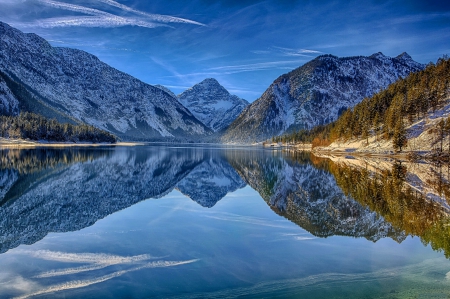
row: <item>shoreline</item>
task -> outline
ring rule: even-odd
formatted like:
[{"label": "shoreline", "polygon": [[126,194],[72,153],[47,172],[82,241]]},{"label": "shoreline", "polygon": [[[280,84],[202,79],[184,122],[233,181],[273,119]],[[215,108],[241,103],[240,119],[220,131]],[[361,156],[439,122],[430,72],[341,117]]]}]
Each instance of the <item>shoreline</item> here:
[{"label": "shoreline", "polygon": [[119,146],[137,146],[144,145],[147,143],[139,142],[128,142],[106,143],[94,143],[82,142],[78,143],[72,142],[55,142],[39,141],[35,141],[19,139],[8,139],[0,138],[0,148],[31,148],[54,147],[60,148],[69,147],[101,147],[108,146],[106,147]]},{"label": "shoreline", "polygon": [[313,148],[307,145],[297,146],[299,145],[281,145],[267,146],[266,144],[265,148],[290,152],[300,152],[305,151],[310,152],[316,156],[325,158],[340,157],[346,156],[350,157],[373,158],[385,158],[405,160],[425,160],[429,162],[448,162],[450,155],[447,151],[443,151],[441,155],[434,151],[429,149],[425,150],[415,150],[407,149],[396,153],[394,149],[385,148],[381,150],[372,150],[365,147],[360,148],[340,146],[320,146]]}]

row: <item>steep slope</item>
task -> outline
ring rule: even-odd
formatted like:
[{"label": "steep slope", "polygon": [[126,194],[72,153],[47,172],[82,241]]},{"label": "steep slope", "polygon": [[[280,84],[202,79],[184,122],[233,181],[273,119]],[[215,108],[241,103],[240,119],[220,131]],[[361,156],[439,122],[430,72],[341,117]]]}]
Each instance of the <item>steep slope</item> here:
[{"label": "steep slope", "polygon": [[177,97],[171,90],[166,87],[162,85],[158,85],[160,84],[156,85],[153,85],[156,87],[162,90],[174,98],[177,99]]},{"label": "steep slope", "polygon": [[19,112],[19,102],[7,85],[7,84],[1,75],[0,76],[0,115],[17,115]]},{"label": "steep slope", "polygon": [[27,87],[28,91],[36,95],[43,104],[54,108],[78,122],[90,124],[113,133],[124,139],[140,139],[185,138],[194,139],[204,135],[212,132],[199,121],[182,105],[171,96],[160,89],[144,83],[101,62],[97,57],[82,51],[73,49],[52,47],[42,38],[34,34],[25,34],[20,31],[0,22],[0,70],[15,80]]},{"label": "steep slope", "polygon": [[320,138],[327,139],[329,146],[326,150],[370,152],[376,152],[386,154],[403,151],[413,151],[422,156],[427,151],[436,158],[445,156],[450,154],[447,150],[450,142],[450,90],[448,86],[450,79],[450,58],[439,58],[436,64],[430,64],[422,71],[414,73],[402,80],[399,80],[382,91],[356,105],[351,111],[347,111],[340,116],[337,121],[322,130],[330,133],[326,135],[319,133],[315,137],[312,133],[312,138],[317,137],[321,134]]},{"label": "steep slope", "polygon": [[368,57],[364,56],[340,58],[330,55],[323,55],[288,73],[279,77],[264,93],[261,97],[246,108],[230,126],[222,138],[223,142],[232,142],[249,143],[262,141],[274,136],[297,129],[307,129],[317,125],[326,124],[336,120],[341,113],[394,82],[400,77],[404,77],[411,73],[423,69],[424,65],[416,63],[406,52],[394,58],[388,57],[379,52]]},{"label": "steep slope", "polygon": [[180,102],[192,112],[194,116],[215,132],[221,131],[229,126],[244,109],[249,104],[247,101],[229,93],[224,87],[220,85],[218,81],[212,78],[208,78],[182,93],[178,97]]}]

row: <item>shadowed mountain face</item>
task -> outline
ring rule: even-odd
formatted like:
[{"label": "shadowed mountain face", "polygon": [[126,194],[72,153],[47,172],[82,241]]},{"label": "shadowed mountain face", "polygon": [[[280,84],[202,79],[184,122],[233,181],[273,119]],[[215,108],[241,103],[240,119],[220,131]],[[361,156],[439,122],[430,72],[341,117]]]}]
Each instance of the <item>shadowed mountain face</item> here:
[{"label": "shadowed mountain face", "polygon": [[361,56],[340,58],[330,55],[323,55],[288,73],[281,76],[265,91],[261,97],[248,106],[244,110],[228,128],[222,138],[222,142],[241,143],[248,143],[259,142],[284,133],[300,129],[309,129],[315,126],[329,123],[336,120],[343,111],[353,107],[367,97],[371,96],[396,81],[399,77],[404,78],[412,72],[422,70],[424,66],[414,61],[408,54],[404,53],[394,58],[388,57],[379,52],[368,57]]},{"label": "shadowed mountain face", "polygon": [[[448,205],[437,200],[439,194],[449,195],[448,178],[443,178],[441,174],[426,179],[426,185],[419,185],[420,173],[409,173],[404,166],[396,164],[378,174],[358,165],[337,163],[305,154],[287,156],[276,152],[263,150],[187,147],[144,146],[140,147],[109,147],[90,149],[35,149],[25,150],[11,149],[1,150],[0,161],[0,252],[4,252],[21,244],[33,244],[49,233],[75,231],[93,225],[96,221],[148,198],[161,198],[176,189],[203,207],[211,208],[226,195],[248,185],[258,192],[262,198],[274,212],[288,219],[318,237],[340,236],[362,237],[375,242],[381,238],[389,237],[401,243],[408,235],[418,236],[426,243],[449,254],[447,231],[449,210]],[[415,188],[427,190],[427,196],[421,196],[407,188],[406,178],[413,181]],[[434,194],[430,191],[435,185],[438,191]]]},{"label": "shadowed mountain face", "polygon": [[229,93],[216,79],[209,78],[195,85],[182,93],[178,96],[178,100],[194,114],[194,116],[215,132],[221,131],[230,125],[249,103],[247,101]]},{"label": "shadowed mountain face", "polygon": [[[34,34],[26,34],[0,21],[0,70],[5,78],[0,79],[0,112],[6,114],[17,114],[19,106],[30,112],[38,113],[48,117],[72,122],[89,124],[110,132],[124,139],[143,140],[155,140],[167,138],[183,140],[194,139],[210,135],[212,131],[195,118],[190,111],[178,102],[176,98],[161,89],[145,83],[129,75],[119,71],[100,61],[97,57],[82,51],[74,49],[53,47],[44,39]],[[13,94],[21,95],[17,100]]]}]

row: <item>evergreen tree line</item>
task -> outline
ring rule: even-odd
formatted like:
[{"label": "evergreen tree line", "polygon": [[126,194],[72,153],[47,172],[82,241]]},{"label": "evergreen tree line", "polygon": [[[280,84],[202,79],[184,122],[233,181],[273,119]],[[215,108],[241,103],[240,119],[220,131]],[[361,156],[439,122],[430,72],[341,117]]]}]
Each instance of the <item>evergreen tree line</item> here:
[{"label": "evergreen tree line", "polygon": [[303,129],[290,134],[280,135],[282,136],[276,136],[272,137],[271,142],[274,143],[278,143],[280,142],[289,144],[290,143],[295,143],[312,144],[315,146],[325,145],[329,144],[327,139],[333,126],[327,125],[320,125],[315,127],[310,130]]},{"label": "evergreen tree line", "polygon": [[115,136],[107,132],[88,125],[82,125],[62,124],[54,119],[49,120],[39,115],[32,113],[27,112],[19,114],[18,116],[0,116],[0,137],[36,140],[43,140],[57,142],[90,142],[97,143],[101,142],[108,143],[115,143],[117,140]]},{"label": "evergreen tree line", "polygon": [[106,157],[112,153],[108,150],[99,148],[94,150],[89,148],[82,148],[64,147],[51,149],[47,148],[35,148],[31,149],[13,148],[8,148],[0,149],[0,170],[9,170],[13,169],[19,173],[24,175],[39,172],[45,169],[54,168],[60,165],[70,165],[76,163],[91,161],[102,157]]},{"label": "evergreen tree line", "polygon": [[[352,109],[347,110],[334,122],[324,126],[318,126],[309,131],[301,131],[282,136],[274,137],[272,141],[281,142],[311,142],[313,146],[326,145],[338,139],[349,139],[354,138],[367,139],[371,136],[393,140],[394,147],[400,150],[407,142],[405,126],[423,118],[431,111],[435,111],[442,108],[448,100],[450,93],[450,59],[445,56],[438,60],[436,64],[430,63],[423,71],[412,73],[407,77],[399,80],[392,84],[386,89],[376,94],[370,98],[366,98]],[[450,119],[447,119],[440,130],[442,138],[450,135]]]}]

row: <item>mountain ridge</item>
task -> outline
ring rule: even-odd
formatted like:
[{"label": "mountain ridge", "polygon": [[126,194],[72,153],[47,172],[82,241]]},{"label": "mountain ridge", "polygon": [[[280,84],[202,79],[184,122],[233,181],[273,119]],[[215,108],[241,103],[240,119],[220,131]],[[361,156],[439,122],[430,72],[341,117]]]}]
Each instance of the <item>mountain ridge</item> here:
[{"label": "mountain ridge", "polygon": [[369,56],[338,57],[328,54],[319,56],[298,68],[277,78],[262,95],[259,99],[249,105],[236,119],[230,126],[222,137],[222,142],[229,143],[251,143],[263,141],[273,136],[299,129],[309,129],[315,126],[329,123],[333,121],[344,111],[354,106],[365,98],[386,87],[400,78],[406,77],[409,73],[422,70],[425,66],[416,62],[405,52],[396,57],[392,58],[379,52]]},{"label": "mountain ridge", "polygon": [[89,124],[117,135],[124,139],[146,140],[153,139],[198,139],[213,132],[191,114],[189,110],[161,89],[145,83],[100,61],[97,57],[81,50],[65,48],[53,47],[44,39],[33,33],[24,33],[0,21],[0,70],[12,78],[20,81],[31,92],[38,95],[45,104],[50,105],[69,118],[75,118],[78,122]]}]

